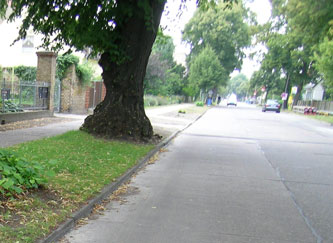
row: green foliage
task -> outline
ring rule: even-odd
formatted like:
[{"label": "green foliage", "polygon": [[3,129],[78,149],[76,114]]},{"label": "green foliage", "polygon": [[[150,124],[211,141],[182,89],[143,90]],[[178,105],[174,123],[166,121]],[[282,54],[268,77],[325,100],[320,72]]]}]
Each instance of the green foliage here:
[{"label": "green foliage", "polygon": [[[262,32],[256,37],[267,45],[268,53],[264,55],[260,71],[262,77],[271,82],[279,82],[284,84],[270,84],[271,88],[280,87],[280,93],[285,91],[289,93],[292,86],[298,86],[298,91],[294,98],[295,103],[300,96],[304,84],[311,82],[316,82],[320,79],[318,72],[323,75],[325,80],[326,89],[328,92],[333,85],[330,81],[331,71],[331,60],[332,46],[330,45],[333,35],[331,28],[333,19],[333,5],[328,1],[304,0],[305,1],[293,0],[276,0],[272,2],[274,19],[268,24],[262,27]],[[254,77],[253,81],[258,79]]]},{"label": "green foliage", "polygon": [[79,59],[78,57],[71,54],[67,54],[69,55],[60,55],[58,56],[56,61],[57,65],[56,72],[56,77],[60,79],[61,81],[65,76],[66,72],[71,65],[75,65],[75,67],[77,67],[79,63]]},{"label": "green foliage", "polygon": [[29,189],[33,188],[37,188],[41,185],[46,184],[47,180],[45,176],[46,170],[40,163],[31,161],[27,161],[19,157],[13,153],[5,150],[0,150],[0,194],[7,196],[11,196],[14,194],[19,194]]},{"label": "green foliage", "polygon": [[152,52],[153,54],[158,53],[160,54],[160,59],[163,61],[167,61],[167,62],[170,66],[173,65],[174,62],[173,55],[175,48],[172,37],[163,34],[162,30],[159,30],[159,31],[153,46],[152,48]]},{"label": "green foliage", "polygon": [[156,96],[157,101],[157,105],[160,106],[164,106],[170,104],[170,100],[166,97],[160,96]]},{"label": "green foliage", "polygon": [[3,104],[4,106],[4,110],[5,114],[7,112],[23,112],[23,109],[20,108],[14,103],[10,100],[4,100],[0,99],[0,113],[4,112],[3,111]]},{"label": "green foliage", "polygon": [[333,49],[333,40],[329,40],[327,37],[320,45],[319,48],[319,52],[315,54],[315,59],[316,61],[315,66],[318,70],[319,72],[323,74],[325,80],[327,85],[333,87],[333,61],[332,57]]},{"label": "green foliage", "polygon": [[333,6],[331,1],[305,0],[300,1],[298,0],[291,0],[287,1],[282,1],[283,5],[288,22],[288,25],[292,28],[294,33],[302,38],[302,42],[306,45],[314,47],[319,43],[323,41],[327,36],[331,26],[331,22],[333,19]]},{"label": "green foliage", "polygon": [[217,56],[213,50],[213,49],[208,46],[197,56],[195,58],[191,64],[189,72],[189,85],[198,92],[200,89],[206,92],[210,90],[217,89],[218,86],[226,84],[227,77],[224,68],[221,66]]},{"label": "green foliage", "polygon": [[[136,144],[98,139],[83,132],[77,131],[72,131],[62,135],[29,142],[20,144],[6,149],[14,152],[20,157],[25,157],[27,161],[36,161],[43,165],[46,169],[52,169],[57,175],[48,178],[47,190],[40,190],[36,193],[32,192],[18,199],[14,197],[10,202],[10,208],[1,209],[1,215],[4,216],[3,212],[7,213],[8,223],[1,222],[0,233],[0,242],[22,242],[31,243],[36,242],[49,234],[69,217],[90,199],[96,196],[107,185],[114,181],[132,167],[151,150],[155,146],[144,144]],[[18,215],[13,219],[9,219],[10,215]],[[5,201],[2,206],[6,205]]]},{"label": "green foliage", "polygon": [[250,89],[250,83],[247,77],[243,74],[238,74],[238,75],[234,77],[229,81],[227,86],[228,94],[235,93],[239,99],[246,97],[249,93]]},{"label": "green foliage", "polygon": [[71,54],[67,54],[65,55],[61,55],[57,57],[57,61],[56,76],[58,78],[61,80],[65,77],[66,72],[71,65],[75,66],[76,73],[78,77],[82,84],[82,85],[86,85],[90,83],[92,79],[94,73],[92,68],[89,64],[88,62],[87,62],[83,64],[79,64],[80,61],[78,57]]},{"label": "green foliage", "polygon": [[166,96],[171,95],[181,95],[183,86],[183,78],[185,69],[181,64],[176,64],[173,58],[173,54],[175,47],[171,37],[164,35],[160,30],[152,49],[152,53],[149,59],[145,77],[144,82],[144,86],[145,94]]},{"label": "green foliage", "polygon": [[157,100],[155,96],[147,95],[145,95],[144,98],[144,105],[147,107],[153,106],[157,106],[158,104]]},{"label": "green foliage", "polygon": [[188,63],[191,64],[192,59],[196,56],[200,54],[203,49],[209,46],[213,49],[225,71],[225,75],[229,75],[235,68],[238,69],[241,67],[243,57],[245,56],[244,51],[244,47],[250,46],[250,29],[248,24],[249,20],[248,11],[242,5],[241,0],[238,4],[234,4],[232,8],[226,8],[226,4],[221,2],[214,8],[211,8],[206,11],[202,11],[202,9],[197,10],[193,17],[185,27],[183,36],[183,40],[190,44],[192,49],[189,58]]},{"label": "green foliage", "polygon": [[76,69],[77,74],[79,78],[83,85],[87,85],[92,81],[94,72],[92,68],[87,61],[86,63],[77,66]]},{"label": "green foliage", "polygon": [[26,66],[21,65],[14,68],[14,73],[19,79],[20,80],[24,82],[34,82],[36,79],[37,68],[36,67]]},{"label": "green foliage", "polygon": [[196,106],[202,107],[203,105],[204,107],[204,103],[202,101],[198,101],[197,103],[196,101]]},{"label": "green foliage", "polygon": [[145,107],[158,106],[174,104],[179,104],[183,102],[184,100],[182,96],[169,96],[167,97],[163,96],[159,96],[145,95],[144,98],[144,103]]}]

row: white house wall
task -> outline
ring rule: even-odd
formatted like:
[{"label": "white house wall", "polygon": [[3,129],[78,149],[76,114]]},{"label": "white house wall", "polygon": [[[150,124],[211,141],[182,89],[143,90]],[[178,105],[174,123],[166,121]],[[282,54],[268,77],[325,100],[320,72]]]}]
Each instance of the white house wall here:
[{"label": "white house wall", "polygon": [[[18,29],[20,24],[21,23],[17,21],[13,23],[8,23],[4,20],[0,25],[0,65],[3,67],[9,67],[21,65],[30,66],[37,66],[36,46],[40,45],[41,38],[36,36],[32,33],[28,33],[29,42],[21,40],[12,45],[13,41],[17,38],[18,34]],[[33,44],[33,47],[24,48],[24,43],[26,44],[25,46],[31,46],[28,44]]]},{"label": "white house wall", "polygon": [[315,86],[313,90],[313,95],[312,99],[314,100],[321,101],[323,100],[324,89],[322,85],[320,84],[319,84]]}]

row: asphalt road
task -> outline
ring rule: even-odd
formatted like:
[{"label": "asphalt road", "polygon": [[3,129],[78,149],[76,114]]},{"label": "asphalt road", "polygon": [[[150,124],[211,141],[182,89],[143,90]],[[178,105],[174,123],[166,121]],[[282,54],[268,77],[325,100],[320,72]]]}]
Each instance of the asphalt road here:
[{"label": "asphalt road", "polygon": [[161,152],[157,161],[147,167],[136,175],[128,186],[126,194],[122,198],[107,205],[104,215],[99,216],[66,235],[64,242],[115,242],[119,243],[142,242],[254,242],[258,243],[333,242],[333,126],[293,114],[262,113],[259,109],[248,106],[241,105],[237,107],[228,107],[221,106],[210,110],[198,121],[175,138],[165,151]]}]

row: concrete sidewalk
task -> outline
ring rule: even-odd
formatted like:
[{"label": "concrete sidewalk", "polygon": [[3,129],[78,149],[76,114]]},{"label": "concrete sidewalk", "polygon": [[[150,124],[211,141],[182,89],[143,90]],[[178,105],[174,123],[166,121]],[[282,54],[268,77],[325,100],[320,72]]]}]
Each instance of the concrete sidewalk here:
[{"label": "concrete sidewalk", "polygon": [[[0,132],[0,147],[6,147],[14,145],[20,143],[52,136],[58,135],[66,132],[72,130],[78,130],[83,123],[86,115],[60,114],[55,114],[56,117],[64,118],[68,118],[68,121],[64,121],[62,122],[49,124],[44,126],[20,129],[5,131]],[[147,115],[151,121],[155,132],[163,136],[163,137],[167,137],[173,133],[185,127],[199,116],[199,114],[186,115],[178,115],[178,110],[193,106],[192,104],[182,104],[180,105],[174,105],[162,107],[158,107],[146,110]]]}]

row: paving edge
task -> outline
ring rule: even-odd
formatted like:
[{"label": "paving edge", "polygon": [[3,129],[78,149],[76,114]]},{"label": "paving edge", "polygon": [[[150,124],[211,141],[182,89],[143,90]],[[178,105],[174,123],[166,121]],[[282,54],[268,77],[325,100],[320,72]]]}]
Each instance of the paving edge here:
[{"label": "paving edge", "polygon": [[94,207],[102,202],[106,198],[119,188],[122,184],[128,181],[134,173],[135,173],[148,162],[150,158],[160,151],[160,149],[164,147],[180,133],[189,127],[203,116],[207,111],[207,110],[199,116],[194,120],[188,124],[182,129],[175,132],[167,138],[162,141],[132,168],[128,170],[125,174],[118,178],[116,182],[110,184],[104,187],[99,195],[89,201],[86,205],[81,208],[70,217],[67,221],[62,224],[47,237],[37,242],[40,243],[48,243],[55,242],[59,240],[72,229],[73,229],[76,224],[76,222],[82,218],[87,217],[92,211]]}]

